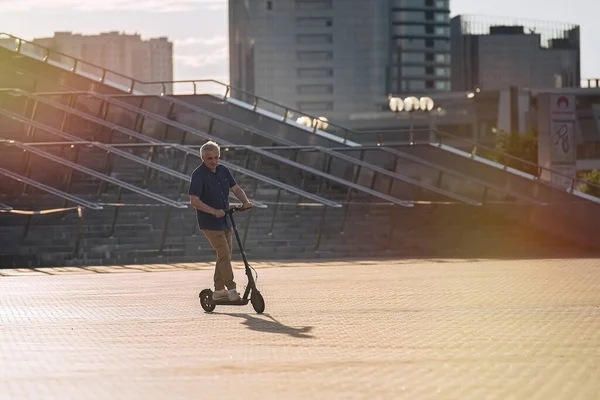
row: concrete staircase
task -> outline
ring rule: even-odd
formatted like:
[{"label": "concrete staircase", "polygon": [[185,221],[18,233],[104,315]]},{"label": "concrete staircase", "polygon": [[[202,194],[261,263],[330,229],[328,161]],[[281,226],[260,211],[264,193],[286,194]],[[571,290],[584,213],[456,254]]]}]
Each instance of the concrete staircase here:
[{"label": "concrete staircase", "polygon": [[[533,233],[529,227],[516,225],[509,219],[499,218],[487,210],[454,204],[418,206],[410,209],[380,205],[358,193],[351,197],[352,205],[339,209],[328,208],[323,220],[323,208],[315,205],[298,206],[298,196],[283,193],[261,184],[254,189],[252,181],[244,177],[237,177],[250,196],[272,206],[235,216],[249,257],[253,259],[282,259],[328,257],[415,257],[504,256],[519,254],[549,254],[549,250],[563,254],[577,248],[573,243],[565,243],[542,232]],[[103,211],[85,211],[81,229],[76,211],[32,217],[26,238],[22,238],[27,217],[0,213],[0,250],[2,267],[31,266],[82,265],[207,261],[214,259],[214,252],[196,225],[194,211],[190,208],[183,210],[157,206],[116,208],[107,205]],[[88,200],[106,204],[121,202],[125,204],[149,203],[147,199],[124,191],[119,198],[117,188],[108,186],[99,197],[95,196],[100,184],[96,179],[74,173],[69,192]],[[22,195],[22,184],[2,180],[3,192],[0,201],[23,209],[57,208],[64,205],[54,197],[29,190]],[[174,199],[187,200],[187,186],[175,179],[158,174],[147,181],[149,189]],[[65,188],[64,175],[67,169],[51,169],[47,163],[33,163],[31,178],[58,188]],[[146,175],[139,166],[128,161],[114,160],[111,175],[143,187]],[[80,164],[98,170],[103,168],[104,153],[96,149],[84,149],[80,154]],[[274,163],[263,163],[260,170],[267,175],[298,182],[298,176]],[[11,152],[5,148],[1,158],[3,167],[15,170],[23,165],[23,152]],[[174,168],[178,162],[168,151],[156,154],[155,161]],[[321,181],[310,177],[305,180],[304,189],[318,192]],[[328,198],[344,201],[347,193],[329,187]],[[223,155],[231,161],[243,159],[246,154],[230,152]],[[165,221],[169,221],[167,234],[163,241]],[[478,222],[482,217],[489,223],[483,227]],[[116,211],[118,213],[114,230],[112,225]],[[323,232],[318,235],[322,220]],[[139,149],[138,153],[143,156],[145,150]]]}]

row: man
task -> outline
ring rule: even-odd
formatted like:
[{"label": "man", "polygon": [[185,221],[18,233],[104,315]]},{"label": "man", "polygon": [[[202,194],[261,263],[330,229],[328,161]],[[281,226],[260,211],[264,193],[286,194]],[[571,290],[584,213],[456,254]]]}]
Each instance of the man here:
[{"label": "man", "polygon": [[240,299],[240,295],[236,290],[236,285],[231,264],[232,252],[232,227],[229,218],[225,218],[225,210],[229,208],[229,189],[242,203],[244,208],[249,208],[253,206],[242,189],[237,183],[227,168],[219,164],[220,148],[215,142],[209,141],[200,148],[201,165],[193,171],[189,188],[190,202],[196,210],[198,226],[217,253],[214,277],[214,288],[213,299],[234,301]]}]

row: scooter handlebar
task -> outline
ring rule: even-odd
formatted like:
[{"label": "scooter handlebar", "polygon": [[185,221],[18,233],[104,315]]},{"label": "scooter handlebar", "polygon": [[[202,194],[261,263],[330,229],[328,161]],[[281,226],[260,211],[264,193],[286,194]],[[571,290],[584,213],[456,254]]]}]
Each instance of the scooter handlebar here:
[{"label": "scooter handlebar", "polygon": [[250,208],[245,208],[242,206],[235,206],[233,207],[228,208],[230,209],[225,210],[225,214],[230,215],[236,212],[249,210]]}]

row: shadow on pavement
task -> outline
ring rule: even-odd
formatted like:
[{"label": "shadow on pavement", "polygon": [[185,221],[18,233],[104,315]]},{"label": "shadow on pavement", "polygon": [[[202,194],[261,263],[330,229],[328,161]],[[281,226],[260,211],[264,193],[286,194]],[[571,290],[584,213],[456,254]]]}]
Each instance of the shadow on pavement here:
[{"label": "shadow on pavement", "polygon": [[240,313],[215,313],[213,314],[228,315],[234,317],[246,319],[241,323],[249,328],[249,329],[257,331],[282,334],[286,334],[293,337],[302,338],[316,338],[308,333],[314,328],[312,327],[308,327],[296,328],[282,324],[269,314],[262,314],[266,317],[270,319],[270,320],[252,316],[252,315]]}]

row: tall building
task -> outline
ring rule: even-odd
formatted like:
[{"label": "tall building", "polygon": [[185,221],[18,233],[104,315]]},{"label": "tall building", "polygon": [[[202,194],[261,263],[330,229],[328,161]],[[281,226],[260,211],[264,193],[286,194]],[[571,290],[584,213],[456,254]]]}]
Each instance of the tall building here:
[{"label": "tall building", "polygon": [[[154,38],[147,40],[142,40],[139,34],[130,35],[117,32],[100,33],[99,35],[89,35],[73,34],[69,32],[56,32],[52,38],[43,38],[33,39],[34,43],[105,68],[140,81],[152,82],[173,80],[173,55],[172,44],[166,37]],[[137,89],[149,92],[158,92],[162,89],[158,84]],[[79,68],[84,72],[97,75],[99,70],[84,66]],[[119,77],[111,76],[107,78],[119,81]],[[166,91],[172,92],[171,84]],[[127,84],[124,80],[122,84]]]},{"label": "tall building", "polygon": [[477,88],[495,90],[508,89],[511,85],[526,88],[547,88],[580,87],[580,26],[560,23],[473,16],[456,16],[451,20],[452,52],[452,89],[469,91]]},{"label": "tall building", "polygon": [[386,101],[388,94],[417,94],[426,92],[450,90],[450,57],[449,0],[293,0],[261,1],[229,0],[230,81],[233,86],[266,98],[271,99],[312,115],[344,119],[353,113],[375,111]]}]

